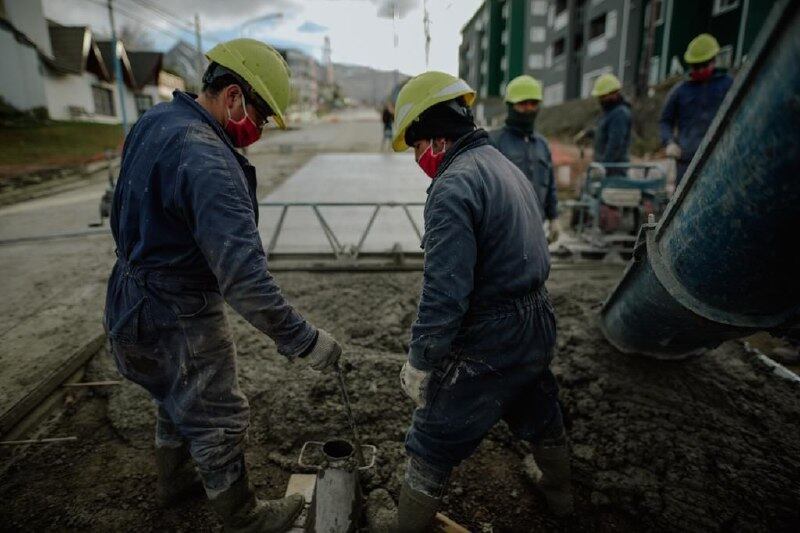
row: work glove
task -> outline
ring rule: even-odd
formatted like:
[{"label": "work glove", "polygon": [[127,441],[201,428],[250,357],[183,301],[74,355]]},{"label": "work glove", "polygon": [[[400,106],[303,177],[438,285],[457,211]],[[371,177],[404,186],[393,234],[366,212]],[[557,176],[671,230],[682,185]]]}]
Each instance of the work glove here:
[{"label": "work glove", "polygon": [[400,381],[401,387],[408,397],[412,399],[418,408],[423,408],[425,405],[426,390],[430,379],[430,372],[419,370],[413,367],[407,360],[403,366],[400,373]]},{"label": "work glove", "polygon": [[320,372],[332,369],[337,362],[342,352],[340,344],[328,333],[322,329],[318,329],[318,333],[316,341],[310,352],[303,358],[313,370]]},{"label": "work glove", "polygon": [[560,222],[558,218],[548,220],[548,224],[547,239],[549,244],[557,241],[560,235],[561,231]]},{"label": "work glove", "polygon": [[671,141],[666,145],[665,153],[668,158],[676,159],[680,159],[682,151],[679,145],[673,141]]}]

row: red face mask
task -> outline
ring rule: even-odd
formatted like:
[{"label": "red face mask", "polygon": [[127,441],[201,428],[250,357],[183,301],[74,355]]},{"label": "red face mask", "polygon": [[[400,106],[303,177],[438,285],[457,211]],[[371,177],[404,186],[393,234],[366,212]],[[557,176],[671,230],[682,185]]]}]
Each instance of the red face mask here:
[{"label": "red face mask", "polygon": [[238,148],[242,148],[250,145],[259,140],[262,131],[248,115],[247,112],[244,96],[242,93],[242,105],[244,112],[244,117],[238,121],[234,121],[231,117],[230,109],[228,109],[228,120],[225,126],[225,130],[231,139],[234,146]]},{"label": "red face mask", "polygon": [[430,144],[417,161],[418,164],[426,174],[432,179],[434,179],[441,163],[444,158],[446,150],[444,149],[437,153],[433,153],[433,140],[430,140]]},{"label": "red face mask", "polygon": [[715,68],[714,65],[709,65],[705,67],[700,69],[694,69],[690,71],[690,77],[692,80],[701,82],[706,81],[712,77]]}]

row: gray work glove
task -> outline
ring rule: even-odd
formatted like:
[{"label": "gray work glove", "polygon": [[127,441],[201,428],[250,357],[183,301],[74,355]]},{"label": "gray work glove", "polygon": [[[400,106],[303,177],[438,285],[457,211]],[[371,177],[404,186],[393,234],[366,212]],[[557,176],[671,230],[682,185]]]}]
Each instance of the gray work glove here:
[{"label": "gray work glove", "polygon": [[671,140],[667,145],[665,149],[665,155],[669,158],[676,159],[680,159],[682,152],[681,148],[678,144]]},{"label": "gray work glove", "polygon": [[322,329],[318,329],[318,334],[317,339],[311,351],[301,359],[306,361],[313,370],[320,372],[332,369],[337,362],[342,352],[341,346],[331,335]]},{"label": "gray work glove", "polygon": [[413,367],[407,360],[401,369],[400,378],[401,387],[408,397],[412,399],[418,408],[423,408],[425,405],[426,390],[430,379],[430,372],[419,370]]}]

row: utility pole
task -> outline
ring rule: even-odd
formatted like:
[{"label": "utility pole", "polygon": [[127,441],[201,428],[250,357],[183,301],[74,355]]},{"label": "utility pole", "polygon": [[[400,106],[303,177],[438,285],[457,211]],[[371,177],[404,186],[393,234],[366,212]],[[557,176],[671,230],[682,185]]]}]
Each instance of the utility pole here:
[{"label": "utility pole", "polygon": [[119,51],[120,44],[117,39],[116,35],[113,10],[113,4],[112,0],[107,0],[111,30],[111,41],[114,66],[114,73],[116,80],[117,89],[119,96],[123,131],[126,136],[128,132],[128,128],[127,113],[125,104],[124,83],[121,66],[120,49]]},{"label": "utility pole", "polygon": [[198,87],[202,87],[202,79],[204,72],[204,57],[202,47],[199,13],[195,13],[194,21],[195,25],[196,52],[197,58],[196,57],[197,66],[196,66],[198,78]]},{"label": "utility pole", "polygon": [[429,13],[427,7],[427,0],[423,0],[423,21],[425,40],[425,57],[426,71],[429,66],[429,57],[431,37],[430,32],[430,22]]}]

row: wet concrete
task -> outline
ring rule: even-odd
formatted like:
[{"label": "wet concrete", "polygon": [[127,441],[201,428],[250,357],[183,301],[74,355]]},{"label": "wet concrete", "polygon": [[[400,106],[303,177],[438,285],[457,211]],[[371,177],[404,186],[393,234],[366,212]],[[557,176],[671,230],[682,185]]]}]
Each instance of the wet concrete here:
[{"label": "wet concrete", "polygon": [[[374,202],[425,203],[426,190],[430,182],[416,165],[411,154],[357,154],[325,154],[316,156],[262,201],[269,202],[322,202],[333,203],[346,202],[369,203]],[[310,207],[291,207],[287,213],[275,248],[275,252],[302,253],[330,252],[331,248],[318,217]],[[386,252],[398,245],[405,250],[419,251],[420,241],[408,216],[401,207],[383,207],[378,213],[362,247],[364,252]],[[320,207],[319,212],[344,247],[354,247],[361,241],[375,207]],[[266,243],[270,242],[282,211],[279,207],[263,207],[262,212],[262,237]],[[409,207],[409,212],[420,232],[424,225],[421,206]]]},{"label": "wet concrete", "polygon": [[[572,444],[577,516],[563,521],[552,518],[527,481],[524,466],[527,445],[514,441],[503,425],[493,430],[474,456],[456,470],[444,507],[445,513],[474,530],[513,531],[549,530],[790,531],[800,526],[800,405],[796,402],[800,387],[777,377],[738,343],[727,343],[700,358],[681,363],[659,362],[622,355],[607,344],[594,323],[601,301],[621,273],[619,268],[599,267],[595,270],[577,269],[554,270],[549,285],[558,315],[559,339],[554,369],[559,379]],[[196,501],[165,512],[156,508],[152,488],[156,477],[151,462],[153,408],[145,394],[131,384],[80,402],[50,433],[80,435],[79,443],[38,448],[23,456],[0,479],[0,513],[9,529],[177,530],[208,531],[219,527],[206,502]],[[420,287],[419,273],[371,274],[317,274],[283,273],[276,276],[290,298],[312,321],[344,341],[346,377],[364,441],[379,446],[378,466],[364,480],[366,492],[385,487],[396,499],[403,469],[403,439],[413,407],[399,389],[398,380]],[[322,376],[278,356],[272,342],[237,317],[231,317],[239,352],[241,382],[253,408],[248,460],[260,493],[273,497],[281,496],[303,441],[349,435],[333,375]],[[115,376],[107,358],[97,358],[88,379]]]}]

